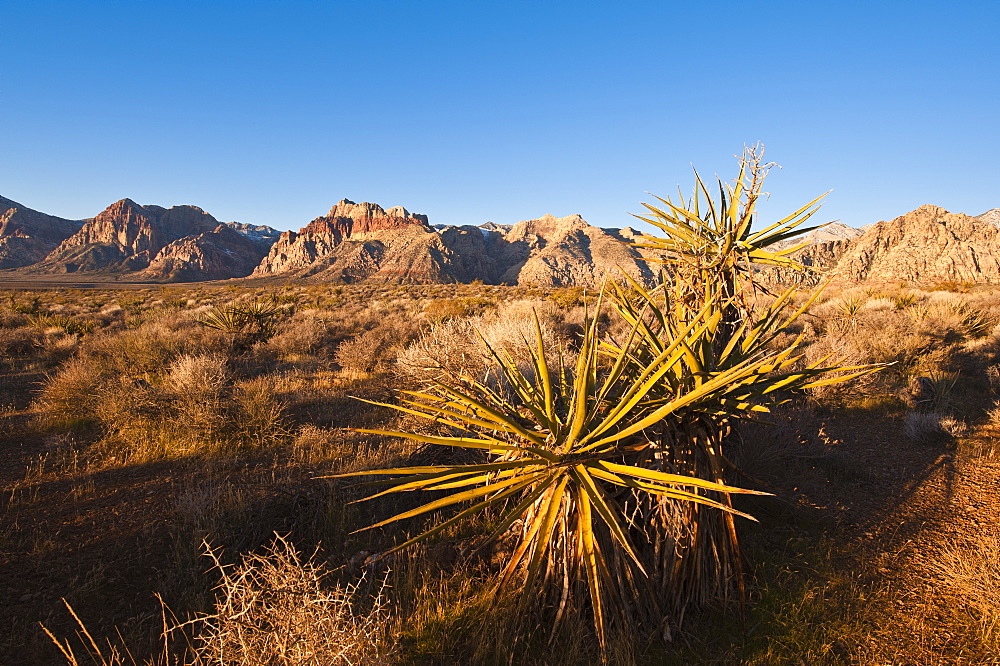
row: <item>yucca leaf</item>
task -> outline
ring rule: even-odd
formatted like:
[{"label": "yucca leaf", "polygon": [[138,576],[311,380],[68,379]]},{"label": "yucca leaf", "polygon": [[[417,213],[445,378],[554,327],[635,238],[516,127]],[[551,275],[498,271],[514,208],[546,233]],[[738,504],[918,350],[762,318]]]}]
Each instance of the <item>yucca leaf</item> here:
[{"label": "yucca leaf", "polygon": [[737,510],[726,504],[698,494],[678,489],[640,481],[633,478],[622,477],[600,469],[595,469],[591,471],[595,477],[622,487],[638,490],[648,494],[702,505],[746,518],[755,522],[758,522],[753,516]]},{"label": "yucca leaf", "polygon": [[695,477],[667,473],[646,468],[620,464],[607,461],[600,461],[597,466],[615,474],[629,476],[668,485],[694,487],[718,492],[763,495],[770,495],[770,493],[734,487]]},{"label": "yucca leaf", "polygon": [[[539,514],[543,518],[533,542],[532,552],[527,567],[525,579],[525,588],[532,589],[544,559],[550,547],[552,531],[555,525],[562,506],[563,498],[569,479],[568,475],[562,474],[549,493],[544,496],[538,509]],[[525,596],[524,601],[529,600]]]},{"label": "yucca leaf", "polygon": [[[436,500],[355,531],[352,534],[380,527],[401,520],[414,517],[443,508],[482,497],[506,488],[522,489],[537,479],[540,473],[534,473],[519,476],[490,484],[469,491],[458,493]],[[495,497],[487,501],[487,505],[499,500]]]},{"label": "yucca leaf", "polygon": [[491,506],[507,499],[523,490],[523,486],[516,485],[500,492],[496,495],[463,510],[452,517],[390,549],[380,556],[384,557],[399,551],[419,542],[427,539]]},{"label": "yucca leaf", "polygon": [[578,486],[582,488],[588,497],[593,508],[600,516],[614,538],[631,559],[639,571],[647,575],[645,568],[636,553],[629,538],[623,529],[618,519],[620,512],[605,495],[598,484],[593,479],[586,465],[579,464],[573,467],[571,473],[576,481]]},{"label": "yucca leaf", "polygon": [[603,596],[601,586],[601,579],[608,577],[604,573],[594,533],[590,497],[584,488],[577,486],[577,505],[579,509],[577,525],[580,558],[584,564],[591,602],[593,609],[595,628],[602,651],[606,649],[605,624],[603,608]]}]

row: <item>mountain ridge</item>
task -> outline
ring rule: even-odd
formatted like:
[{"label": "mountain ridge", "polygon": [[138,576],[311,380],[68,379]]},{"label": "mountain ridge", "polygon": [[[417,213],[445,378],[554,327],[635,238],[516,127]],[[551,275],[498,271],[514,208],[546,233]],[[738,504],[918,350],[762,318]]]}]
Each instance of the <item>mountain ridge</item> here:
[{"label": "mountain ridge", "polygon": [[[76,221],[50,216],[0,196],[0,268],[11,274],[42,276],[60,274],[100,275],[154,282],[218,280],[249,277],[328,282],[436,283],[449,282],[550,286],[597,286],[620,269],[640,282],[652,283],[661,257],[634,245],[644,235],[632,228],[604,229],[591,225],[578,214],[557,217],[548,214],[513,224],[431,225],[426,215],[412,213],[400,205],[384,209],[377,204],[343,199],[297,231],[279,232],[267,226],[220,221],[199,207],[141,205],[125,197],[92,218]],[[777,244],[775,250],[806,244],[792,255],[832,278],[848,282],[897,281],[920,283],[955,281],[1000,284],[1000,207],[974,217],[927,204],[903,215],[856,229],[836,222],[801,237]],[[761,268],[762,276],[781,283],[799,279],[786,271]]]}]

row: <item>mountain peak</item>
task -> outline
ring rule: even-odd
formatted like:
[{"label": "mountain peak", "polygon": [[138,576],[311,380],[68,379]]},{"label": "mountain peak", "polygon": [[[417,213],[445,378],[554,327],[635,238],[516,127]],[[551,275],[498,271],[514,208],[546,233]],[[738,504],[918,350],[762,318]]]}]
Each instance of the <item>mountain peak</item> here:
[{"label": "mountain peak", "polygon": [[0,269],[19,268],[38,262],[43,259],[62,242],[80,229],[84,222],[56,217],[39,212],[7,198],[0,196]]},{"label": "mountain peak", "polygon": [[1000,227],[1000,208],[994,208],[974,218],[979,222],[989,224],[995,227]]}]

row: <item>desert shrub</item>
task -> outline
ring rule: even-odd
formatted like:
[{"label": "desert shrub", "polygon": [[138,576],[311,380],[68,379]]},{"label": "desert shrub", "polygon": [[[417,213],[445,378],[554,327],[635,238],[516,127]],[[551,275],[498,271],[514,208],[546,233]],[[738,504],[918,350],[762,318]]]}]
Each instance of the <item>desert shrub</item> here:
[{"label": "desert shrub", "polygon": [[199,441],[198,434],[169,410],[170,398],[147,381],[139,378],[120,376],[107,379],[99,389],[94,411],[103,432],[108,457],[125,462],[140,462],[165,456],[187,453],[195,449]]},{"label": "desert shrub", "polygon": [[126,312],[135,313],[139,312],[145,304],[146,300],[143,296],[135,296],[133,297],[122,297],[117,300],[117,305]]},{"label": "desert shrub", "polygon": [[548,297],[549,300],[556,304],[559,308],[567,309],[583,304],[585,291],[583,287],[565,287],[552,290]]},{"label": "desert shrub", "polygon": [[231,336],[233,347],[243,350],[256,343],[264,342],[274,335],[282,308],[272,300],[248,300],[244,301],[234,301],[224,306],[216,307],[201,314],[196,321],[206,327],[221,331]]},{"label": "desert shrub", "polygon": [[388,364],[396,362],[400,351],[420,333],[420,322],[401,316],[384,319],[378,327],[365,331],[339,344],[333,357],[345,370],[358,373],[368,373],[385,368]]},{"label": "desert shrub", "polygon": [[[279,536],[263,554],[247,554],[235,569],[225,572],[213,612],[199,621],[195,651],[199,663],[255,664],[352,664],[375,663],[386,656],[382,644],[388,624],[386,600],[380,593],[368,600],[366,610],[357,601],[361,582],[346,586],[327,583],[323,565],[310,558],[303,560],[292,545]],[[218,569],[224,571],[217,554],[210,551]]]},{"label": "desert shrub", "polygon": [[190,397],[194,399],[201,399],[207,397],[216,398],[225,384],[228,372],[226,365],[227,359],[223,356],[215,354],[194,355],[186,354],[179,357],[171,363],[167,370],[166,383],[167,387],[179,397]]},{"label": "desert shrub", "polygon": [[924,444],[937,444],[946,442],[967,432],[967,424],[951,416],[935,412],[914,412],[907,412],[904,423],[904,431],[908,438],[917,443]]},{"label": "desert shrub", "polygon": [[177,410],[185,427],[199,432],[201,437],[208,440],[215,439],[217,430],[225,426],[222,411],[224,400],[224,393],[228,377],[227,358],[216,354],[194,355],[185,354],[173,361],[168,368],[162,387],[172,402],[172,407]]},{"label": "desert shrub", "polygon": [[236,409],[232,417],[230,426],[235,443],[254,446],[262,446],[276,443],[284,439],[288,433],[285,412],[286,404],[279,399],[276,385],[280,382],[280,377],[263,376],[235,383],[233,397]]},{"label": "desert shrub", "polygon": [[0,328],[16,328],[25,327],[28,323],[29,317],[22,314],[0,312]]},{"label": "desert shrub", "polygon": [[861,311],[866,312],[890,310],[896,309],[896,301],[889,297],[880,296],[880,297],[871,299],[862,304]]},{"label": "desert shrub", "polygon": [[23,301],[19,300],[12,294],[8,296],[8,306],[11,312],[18,314],[36,314],[41,308],[41,298],[37,296],[30,297]]},{"label": "desert shrub", "polygon": [[[348,585],[336,583],[315,556],[302,558],[296,548],[279,535],[262,552],[244,555],[236,566],[223,565],[220,551],[205,547],[214,564],[213,571],[221,578],[212,611],[185,622],[165,623],[163,651],[147,663],[172,664],[179,666],[237,665],[328,666],[386,663],[392,651],[387,639],[390,621],[384,583],[372,585],[363,575]],[[80,617],[67,602],[67,608],[78,625],[77,639],[88,658],[83,662],[76,656],[72,640],[61,640],[43,625],[44,631],[56,645],[69,666],[92,663],[102,666],[121,666],[138,663],[121,640],[103,645],[95,640]],[[173,614],[164,606],[164,619]]]},{"label": "desert shrub", "polygon": [[268,347],[282,357],[316,354],[333,343],[326,322],[321,319],[319,313],[314,310],[302,311],[278,325],[275,335],[267,342]]},{"label": "desert shrub", "polygon": [[0,328],[0,355],[9,356],[26,356],[31,354],[43,345],[45,336],[37,327],[28,326],[15,328]]},{"label": "desert shrub", "polygon": [[44,330],[52,328],[59,328],[69,334],[76,335],[84,335],[93,332],[97,327],[97,322],[90,319],[81,319],[70,317],[63,315],[50,315],[37,315],[30,318],[29,321],[32,325]]},{"label": "desert shrub", "polygon": [[92,423],[96,420],[95,410],[98,400],[98,390],[102,385],[106,377],[105,368],[87,358],[77,357],[68,361],[54,374],[47,379],[36,405],[46,426],[70,428]]},{"label": "desert shrub", "polygon": [[45,357],[47,363],[52,364],[59,363],[72,356],[79,349],[80,338],[75,335],[65,333],[62,329],[48,329],[43,338],[41,355]]},{"label": "desert shrub", "polygon": [[911,291],[904,291],[892,297],[894,305],[897,310],[904,310],[916,304],[919,299],[918,293]]},{"label": "desert shrub", "polygon": [[333,358],[346,370],[361,373],[370,373],[384,363],[391,351],[388,332],[380,328],[376,328],[362,333],[339,344]]},{"label": "desert shrub", "polygon": [[[456,378],[465,375],[481,378],[496,366],[495,361],[481,343],[480,335],[494,349],[512,354],[520,366],[526,366],[530,358],[523,343],[535,335],[533,310],[522,302],[506,305],[490,316],[448,320],[435,324],[416,341],[400,353],[397,359],[397,370],[405,376],[423,381],[448,377]],[[548,345],[555,347],[557,340],[550,325],[542,324],[543,337]],[[539,320],[545,319],[544,309]]]},{"label": "desert shrub", "polygon": [[451,299],[436,299],[429,302],[424,309],[424,314],[430,321],[434,322],[480,315],[488,308],[494,305],[493,301],[487,298],[477,297],[460,297]]}]

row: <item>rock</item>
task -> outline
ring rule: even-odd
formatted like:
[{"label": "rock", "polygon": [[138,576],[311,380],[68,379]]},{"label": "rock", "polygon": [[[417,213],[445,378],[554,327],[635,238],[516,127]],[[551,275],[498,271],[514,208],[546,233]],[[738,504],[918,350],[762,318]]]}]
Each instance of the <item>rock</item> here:
[{"label": "rock", "polygon": [[0,269],[20,268],[42,260],[62,242],[78,231],[85,222],[78,220],[70,220],[49,215],[37,211],[0,196]]},{"label": "rock", "polygon": [[184,237],[169,244],[160,251],[145,269],[135,274],[135,279],[168,282],[180,282],[229,279],[249,276],[271,248],[263,232],[253,235],[237,231],[232,224],[220,224],[210,232]]},{"label": "rock", "polygon": [[252,241],[267,250],[274,244],[280,236],[281,232],[269,226],[263,225],[256,225],[234,222],[229,222],[224,224]]},{"label": "rock", "polygon": [[[393,273],[400,273],[399,279],[413,278],[418,281],[436,281],[438,271],[427,265],[422,271],[414,265],[413,275],[405,275],[399,264],[420,264],[420,260],[412,253],[412,245],[433,244],[430,236],[437,237],[425,216],[410,213],[400,206],[384,210],[376,204],[355,202],[345,199],[337,203],[326,216],[316,218],[298,232],[283,232],[253,274],[253,278],[283,274],[301,277],[325,276],[329,280],[350,282],[372,278],[382,271],[382,263],[397,264],[380,278],[393,282]],[[397,257],[394,247],[410,258]]]},{"label": "rock", "polygon": [[418,283],[483,281],[488,284],[531,284],[539,286],[598,285],[609,275],[615,275],[619,266],[641,281],[649,282],[653,274],[640,252],[614,231],[595,228],[577,215],[557,219],[550,215],[508,226],[490,223],[480,226],[430,226],[426,216],[411,214],[403,206],[384,210],[375,204],[342,200],[326,216],[314,220],[298,232],[284,232],[255,271],[253,277],[281,275],[313,281]]},{"label": "rock", "polygon": [[500,283],[556,287],[563,286],[598,286],[609,276],[615,277],[619,268],[642,282],[651,282],[654,273],[639,250],[629,245],[629,239],[614,231],[601,229],[586,223],[579,214],[560,218],[546,215],[538,219],[519,222],[503,235],[502,241],[494,251],[502,272],[499,278]]},{"label": "rock", "polygon": [[804,244],[808,246],[825,243],[850,240],[862,235],[863,231],[845,224],[837,222],[833,222],[800,237],[782,241],[771,246],[770,249],[781,250]]},{"label": "rock", "polygon": [[141,206],[128,199],[123,199],[110,206],[96,217],[86,221],[78,232],[65,240],[41,262],[31,267],[31,272],[50,273],[95,272],[120,272],[141,270],[149,266],[152,259],[167,245],[186,236],[196,235],[212,231],[220,224],[214,217],[194,206],[177,206],[167,209],[157,206]]},{"label": "rock", "polygon": [[[936,206],[926,205],[888,222],[883,221],[862,228],[859,236],[814,243],[792,255],[804,264],[821,269],[822,273],[813,275],[805,281],[814,283],[825,276],[841,282],[909,282],[924,285],[947,281],[1000,284],[1000,230],[992,222],[994,210],[975,218],[962,214],[954,214]],[[788,282],[799,278],[794,272],[765,268],[760,271],[767,279],[778,282]]]},{"label": "rock", "polygon": [[924,284],[945,281],[1000,283],[1000,229],[963,214],[953,214],[939,207],[926,205],[888,222],[880,222],[860,236],[848,242],[836,260],[833,275],[846,281],[904,281]]},{"label": "rock", "polygon": [[1000,208],[995,208],[975,217],[976,221],[982,223],[991,225],[1000,228]]}]

